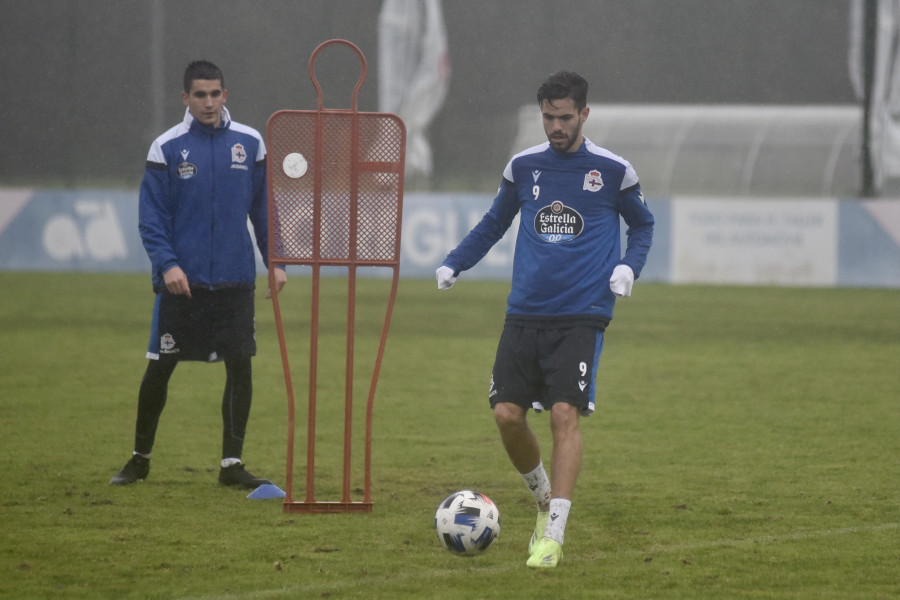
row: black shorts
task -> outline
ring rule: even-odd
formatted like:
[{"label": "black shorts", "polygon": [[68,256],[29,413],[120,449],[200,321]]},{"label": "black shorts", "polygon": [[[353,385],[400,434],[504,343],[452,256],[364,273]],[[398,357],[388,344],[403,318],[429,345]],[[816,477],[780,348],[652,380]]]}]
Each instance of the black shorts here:
[{"label": "black shorts", "polygon": [[603,330],[597,327],[581,326],[558,328],[531,327],[507,323],[504,327],[498,346],[492,377],[489,399],[492,408],[499,402],[508,402],[539,411],[550,408],[555,402],[564,402],[578,407],[584,417],[594,412],[595,378],[603,345]]},{"label": "black shorts", "polygon": [[170,294],[166,292],[158,293],[154,307],[151,336],[146,356],[151,359],[169,358],[177,360],[217,361],[227,356],[252,356],[256,354],[254,300],[254,291],[248,288],[231,288],[219,290],[191,290],[192,297]]}]

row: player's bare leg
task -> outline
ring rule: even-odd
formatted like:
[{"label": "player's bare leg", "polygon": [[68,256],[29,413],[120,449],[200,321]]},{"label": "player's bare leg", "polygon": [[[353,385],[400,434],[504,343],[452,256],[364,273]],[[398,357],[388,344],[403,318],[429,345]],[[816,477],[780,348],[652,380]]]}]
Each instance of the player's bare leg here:
[{"label": "player's bare leg", "polygon": [[562,548],[566,524],[576,481],[579,473],[582,453],[582,440],[579,428],[579,411],[577,407],[559,401],[551,407],[551,429],[554,442],[552,462],[552,495],[547,523],[540,541],[534,546],[532,554],[526,564],[530,567],[545,568],[555,568],[562,558]]},{"label": "player's bare leg", "polygon": [[498,403],[495,407],[495,420],[501,435],[501,439],[509,457],[535,499],[537,507],[536,524],[528,545],[529,557],[542,536],[550,515],[549,508],[551,496],[551,485],[541,460],[539,442],[526,421],[527,410],[517,405],[508,403]]},{"label": "player's bare leg", "polygon": [[579,473],[582,455],[582,439],[579,427],[579,409],[573,405],[562,402],[556,402],[551,409],[551,429],[553,438],[552,475],[552,483],[553,497],[571,500],[573,496],[576,481]]},{"label": "player's bare leg", "polygon": [[526,417],[526,409],[515,404],[504,402],[500,402],[495,405],[494,410],[495,421],[498,427],[503,445],[514,467],[522,474],[530,472],[540,464],[541,460],[539,442],[527,422]]}]

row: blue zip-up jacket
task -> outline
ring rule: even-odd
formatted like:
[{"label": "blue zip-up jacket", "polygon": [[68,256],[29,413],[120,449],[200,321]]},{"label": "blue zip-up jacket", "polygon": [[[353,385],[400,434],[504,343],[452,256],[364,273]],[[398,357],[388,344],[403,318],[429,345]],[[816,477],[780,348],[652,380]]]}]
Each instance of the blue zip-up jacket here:
[{"label": "blue zip-up jacket", "polygon": [[[511,291],[508,298],[507,316],[519,319],[556,322],[591,321],[607,322],[612,319],[615,297],[609,286],[610,275],[617,264],[627,264],[638,278],[646,261],[653,235],[654,217],[644,202],[636,172],[629,162],[585,138],[581,147],[574,153],[559,153],[546,142],[515,155],[506,166],[500,188],[490,210],[443,262],[457,274],[474,266],[506,232],[518,213],[520,220],[515,249]],[[627,246],[623,256],[620,241],[620,216],[627,225]]]},{"label": "blue zip-up jacket", "polygon": [[249,215],[262,258],[267,261],[268,231],[266,181],[266,151],[263,139],[256,130],[232,121],[227,109],[223,106],[222,123],[216,128],[198,123],[187,110],[183,122],[165,132],[153,142],[148,155],[139,198],[139,228],[141,237],[151,263],[154,292],[165,291],[163,274],[176,264],[184,271],[192,288],[218,289],[232,287],[254,288],[256,278],[256,261],[247,221]]}]

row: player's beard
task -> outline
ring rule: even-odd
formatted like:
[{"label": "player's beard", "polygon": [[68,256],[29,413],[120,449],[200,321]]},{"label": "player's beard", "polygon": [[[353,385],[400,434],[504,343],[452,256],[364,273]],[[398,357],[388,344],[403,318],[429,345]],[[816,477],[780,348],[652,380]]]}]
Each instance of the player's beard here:
[{"label": "player's beard", "polygon": [[580,125],[575,132],[573,132],[571,136],[565,134],[552,136],[548,138],[552,147],[557,151],[561,153],[568,153],[569,151],[577,141],[581,139],[581,133],[582,129]]}]

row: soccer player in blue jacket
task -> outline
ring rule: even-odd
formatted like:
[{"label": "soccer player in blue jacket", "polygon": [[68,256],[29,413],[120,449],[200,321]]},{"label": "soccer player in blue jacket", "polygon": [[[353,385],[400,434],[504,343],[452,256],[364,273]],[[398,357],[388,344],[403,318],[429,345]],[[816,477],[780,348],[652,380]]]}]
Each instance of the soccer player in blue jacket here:
[{"label": "soccer player in blue jacket", "polygon": [[[561,561],[565,529],[583,452],[578,418],[594,411],[595,377],[607,325],[611,321],[616,298],[630,296],[633,283],[643,269],[652,240],[654,219],[643,198],[635,170],[626,160],[596,145],[582,135],[582,127],[588,116],[587,81],[576,73],[561,71],[550,76],[540,87],[537,98],[548,141],[515,155],[505,167],[499,191],[489,211],[435,271],[439,290],[451,288],[459,274],[478,263],[520,215],[506,317],[493,368],[489,399],[505,450],[535,498],[538,512],[535,529],[528,547],[528,567],[554,567]],[[526,420],[527,409],[549,410],[552,436],[551,481],[544,468],[538,441]],[[620,217],[627,224],[627,245],[623,256],[620,242]]]},{"label": "soccer player in blue jacket", "polygon": [[[221,406],[223,421],[222,459],[218,482],[251,489],[270,482],[246,472],[241,459],[252,395],[251,356],[255,355],[254,292],[256,277],[256,260],[247,222],[249,216],[261,255],[267,259],[268,231],[266,187],[266,149],[258,131],[233,121],[225,107],[227,92],[221,70],[209,61],[195,61],[188,66],[183,76],[183,103],[187,107],[183,122],[170,129],[154,141],[149,152],[139,198],[139,230],[152,267],[153,289],[157,293],[147,356],[150,360],[140,386],[133,456],[109,483],[122,486],[146,478],[159,419],[166,403],[169,378],[180,360],[225,361],[226,384]],[[274,294],[281,290],[286,279],[283,269],[276,269]]]}]

